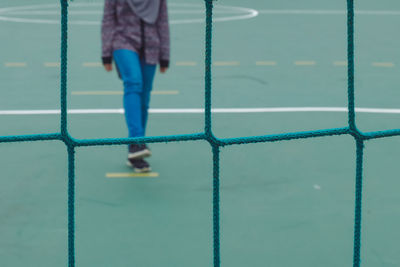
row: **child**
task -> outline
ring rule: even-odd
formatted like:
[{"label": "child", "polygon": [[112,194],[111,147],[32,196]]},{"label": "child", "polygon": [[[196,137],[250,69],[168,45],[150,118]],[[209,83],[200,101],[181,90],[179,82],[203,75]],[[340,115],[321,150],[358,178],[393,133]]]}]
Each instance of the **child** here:
[{"label": "child", "polygon": [[[157,64],[160,64],[160,72],[165,73],[169,66],[170,43],[168,17],[166,0],[105,0],[102,24],[102,61],[106,71],[112,71],[112,60],[114,59],[119,76],[123,80],[124,90],[123,103],[125,111],[125,117],[130,137],[141,137],[145,135],[150,97]],[[129,146],[128,163],[136,172],[147,172],[151,170],[149,163],[143,159],[152,154],[145,144],[141,145],[134,144]]]}]

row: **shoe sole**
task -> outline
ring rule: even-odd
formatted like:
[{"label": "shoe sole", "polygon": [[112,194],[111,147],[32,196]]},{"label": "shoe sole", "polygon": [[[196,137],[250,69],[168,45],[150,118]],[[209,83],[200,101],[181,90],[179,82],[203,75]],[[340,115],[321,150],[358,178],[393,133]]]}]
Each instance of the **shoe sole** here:
[{"label": "shoe sole", "polygon": [[151,168],[150,167],[148,168],[144,168],[140,169],[134,168],[134,171],[137,173],[146,173],[151,172]]},{"label": "shoe sole", "polygon": [[132,168],[136,173],[144,173],[151,172],[151,167],[145,168],[140,169],[135,167],[131,164],[129,160],[126,163],[128,167]]},{"label": "shoe sole", "polygon": [[129,159],[140,159],[148,157],[152,156],[151,155],[151,151],[147,149],[144,149],[144,150],[133,153],[129,153],[128,156]]}]

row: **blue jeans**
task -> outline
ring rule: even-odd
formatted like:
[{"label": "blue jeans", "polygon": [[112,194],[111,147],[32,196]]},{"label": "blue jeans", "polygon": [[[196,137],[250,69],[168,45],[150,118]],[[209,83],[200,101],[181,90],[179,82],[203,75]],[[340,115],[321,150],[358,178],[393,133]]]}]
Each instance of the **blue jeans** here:
[{"label": "blue jeans", "polygon": [[113,55],[114,59],[124,86],[124,90],[123,103],[125,111],[125,118],[129,133],[129,137],[141,137],[145,135],[145,132],[147,123],[150,98],[156,67],[156,65],[150,65],[145,63],[136,52],[124,49],[114,50]]}]

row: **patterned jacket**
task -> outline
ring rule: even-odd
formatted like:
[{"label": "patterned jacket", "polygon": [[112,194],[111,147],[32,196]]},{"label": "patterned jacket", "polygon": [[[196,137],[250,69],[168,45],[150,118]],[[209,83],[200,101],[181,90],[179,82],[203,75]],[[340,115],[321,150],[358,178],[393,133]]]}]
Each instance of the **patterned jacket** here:
[{"label": "patterned jacket", "polygon": [[111,63],[113,51],[117,49],[126,49],[134,51],[140,54],[145,60],[147,64],[155,64],[159,63],[163,67],[168,67],[170,56],[170,41],[168,17],[167,5],[166,0],[161,0],[160,5],[160,9],[157,21],[153,24],[149,24],[141,20],[132,10],[126,0],[105,0],[104,7],[104,11],[102,23],[102,56],[103,64]]}]

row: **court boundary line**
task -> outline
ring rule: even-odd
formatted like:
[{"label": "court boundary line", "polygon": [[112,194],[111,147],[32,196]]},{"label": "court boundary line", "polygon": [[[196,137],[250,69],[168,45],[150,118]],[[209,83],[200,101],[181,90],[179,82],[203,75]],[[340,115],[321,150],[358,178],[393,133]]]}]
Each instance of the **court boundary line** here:
[{"label": "court boundary line", "polygon": [[[59,4],[39,4],[35,5],[26,5],[7,7],[0,8],[0,21],[23,23],[31,23],[46,24],[50,25],[54,24],[56,25],[60,24],[60,20],[46,19],[35,19],[16,17],[12,17],[12,11],[16,11],[20,10],[24,11],[29,10],[40,10],[41,7],[48,8],[55,7],[59,7]],[[214,22],[218,22],[237,21],[242,20],[251,19],[258,16],[259,14],[257,10],[245,7],[225,5],[218,5],[218,8],[225,9],[236,12],[243,12],[244,14],[240,15],[240,14],[233,16],[219,17],[214,19]],[[181,24],[204,23],[204,19],[181,19],[175,20],[171,19],[169,22],[171,24]],[[101,25],[101,21],[74,20],[69,22],[69,24],[82,25]],[[170,6],[178,6],[191,7],[198,8],[203,6],[201,5],[191,4],[187,3],[169,3]],[[70,7],[87,6],[103,6],[103,3],[75,3]],[[11,17],[7,15],[11,13]]]},{"label": "court boundary line", "polygon": [[[345,107],[271,107],[269,108],[213,108],[212,113],[236,114],[239,113],[292,113],[315,112],[343,112],[347,113],[348,109]],[[157,114],[203,114],[205,111],[201,108],[150,108],[148,113]],[[57,115],[61,114],[61,111],[57,109],[49,109],[45,110],[0,110],[0,116],[13,115]],[[69,109],[67,114],[75,114],[79,115],[88,114],[124,114],[124,109],[121,108],[117,109]],[[400,114],[400,109],[388,108],[356,108],[356,113],[386,114]]]},{"label": "court boundary line", "polygon": [[[262,15],[346,15],[348,11],[344,10],[323,10],[301,9],[265,9],[263,10],[258,10],[259,14]],[[358,15],[370,15],[391,16],[396,16],[400,15],[400,10],[355,10],[355,14]]]}]

